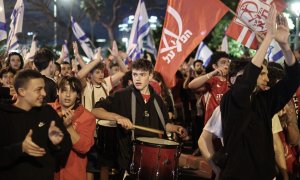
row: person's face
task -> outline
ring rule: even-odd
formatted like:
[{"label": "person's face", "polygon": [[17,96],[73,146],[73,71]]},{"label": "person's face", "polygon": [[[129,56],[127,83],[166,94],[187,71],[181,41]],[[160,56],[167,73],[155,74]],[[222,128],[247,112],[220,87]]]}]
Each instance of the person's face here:
[{"label": "person's face", "polygon": [[266,90],[268,87],[269,78],[268,77],[268,70],[266,66],[264,65],[262,65],[262,69],[263,68],[260,74],[257,79],[257,89],[260,90]]},{"label": "person's face", "polygon": [[133,69],[132,71],[132,75],[133,83],[136,89],[137,89],[143,93],[146,93],[146,91],[148,87],[149,81],[151,77],[151,74],[147,71]]},{"label": "person's face", "polygon": [[9,72],[4,74],[3,75],[1,80],[3,84],[3,87],[11,87],[13,85],[14,75],[13,73]]},{"label": "person's face", "polygon": [[62,107],[67,108],[72,108],[75,104],[76,100],[78,96],[77,92],[71,89],[70,85],[68,84],[66,85],[64,85],[66,86],[58,90],[59,101]]},{"label": "person's face", "polygon": [[196,62],[194,68],[196,73],[199,74],[200,74],[204,71],[203,64],[201,62],[197,62],[197,64]]},{"label": "person's face", "polygon": [[46,93],[44,87],[45,87],[45,83],[43,79],[42,78],[39,78],[35,79],[30,79],[27,85],[24,87],[18,89],[19,95],[22,96],[23,100],[23,102],[29,106],[30,108],[34,107],[38,107],[42,106],[44,97],[46,96]]},{"label": "person's face", "polygon": [[19,56],[17,55],[12,55],[10,58],[10,67],[15,70],[19,70],[21,65],[21,60]]},{"label": "person's face", "polygon": [[214,67],[215,69],[224,67],[223,70],[224,68],[223,76],[227,75],[228,73],[229,66],[230,64],[230,60],[227,58],[223,58],[225,57],[221,58],[220,58],[217,63]]},{"label": "person's face", "polygon": [[98,85],[102,83],[104,79],[104,71],[100,69],[98,69],[94,70],[91,74],[91,79],[92,83]]},{"label": "person's face", "polygon": [[61,64],[61,72],[60,73],[62,77],[69,76],[71,76],[71,65],[69,64]]},{"label": "person's face", "polygon": [[113,75],[120,71],[120,70],[119,66],[113,66],[111,69],[111,75]]}]

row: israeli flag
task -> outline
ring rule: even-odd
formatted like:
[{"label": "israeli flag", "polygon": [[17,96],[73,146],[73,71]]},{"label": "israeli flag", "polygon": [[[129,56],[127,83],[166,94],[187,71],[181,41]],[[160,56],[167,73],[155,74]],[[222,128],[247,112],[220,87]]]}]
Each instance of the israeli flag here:
[{"label": "israeli flag", "polygon": [[17,33],[21,33],[22,31],[23,22],[24,12],[24,5],[23,0],[17,0],[16,4],[14,8],[10,18],[11,20],[10,27],[10,31],[8,36],[7,47],[8,52],[9,52],[18,48],[19,46],[17,37]]},{"label": "israeli flag", "polygon": [[154,40],[152,31],[150,29],[149,33],[146,38],[146,42],[144,44],[144,50],[145,50],[150,53],[154,55],[154,56],[156,60],[157,54],[157,49],[156,49]]},{"label": "israeli flag", "polygon": [[0,0],[0,41],[1,41],[7,38],[6,25],[5,13],[3,0]]},{"label": "israeli flag", "polygon": [[203,61],[204,62],[204,66],[207,66],[210,60],[210,58],[213,53],[202,41],[198,47],[197,52],[195,56],[195,60],[199,59]]},{"label": "israeli flag", "polygon": [[268,49],[267,56],[266,54],[266,59],[267,59],[272,62],[283,63],[284,61],[284,55],[278,43],[274,40],[273,39]]},{"label": "israeli flag", "polygon": [[92,43],[80,26],[78,24],[76,21],[75,22],[73,18],[71,15],[72,28],[74,35],[75,36],[77,40],[80,44],[83,50],[88,58],[91,59],[93,58],[93,54]]},{"label": "israeli flag", "polygon": [[144,0],[139,0],[139,1],[135,14],[134,21],[133,23],[128,46],[127,53],[129,57],[132,61],[134,61],[143,57],[143,50],[142,52],[143,44],[143,39],[149,34],[150,26],[148,19],[148,17],[145,5]]}]

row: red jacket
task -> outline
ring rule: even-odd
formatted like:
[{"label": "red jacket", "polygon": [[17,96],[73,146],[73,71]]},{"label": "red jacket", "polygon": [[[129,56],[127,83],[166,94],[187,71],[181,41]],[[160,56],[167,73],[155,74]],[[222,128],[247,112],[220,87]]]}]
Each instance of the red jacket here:
[{"label": "red jacket", "polygon": [[[96,120],[94,116],[81,105],[75,110],[73,118],[72,125],[76,132],[80,135],[80,139],[74,144],[70,153],[65,167],[61,168],[59,173],[55,175],[55,180],[86,180],[86,171],[87,159],[86,154],[93,145],[94,143],[94,133],[96,126]],[[58,101],[50,104],[58,113],[61,107]]]}]

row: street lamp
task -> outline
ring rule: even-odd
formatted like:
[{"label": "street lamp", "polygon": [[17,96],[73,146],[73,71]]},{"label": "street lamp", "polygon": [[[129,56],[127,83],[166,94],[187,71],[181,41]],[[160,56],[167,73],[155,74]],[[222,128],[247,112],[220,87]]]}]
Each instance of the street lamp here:
[{"label": "street lamp", "polygon": [[54,9],[54,15],[53,13],[54,17],[54,47],[58,46],[57,45],[57,0],[54,0],[54,7],[53,11]]},{"label": "street lamp", "polygon": [[291,9],[296,16],[296,31],[294,43],[294,50],[297,49],[298,45],[299,31],[299,23],[300,7],[300,2],[293,2],[295,3],[291,3]]}]

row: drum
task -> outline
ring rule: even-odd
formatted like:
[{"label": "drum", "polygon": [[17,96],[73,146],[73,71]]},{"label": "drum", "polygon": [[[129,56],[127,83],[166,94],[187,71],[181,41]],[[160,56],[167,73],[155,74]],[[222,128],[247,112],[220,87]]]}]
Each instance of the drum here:
[{"label": "drum", "polygon": [[180,155],[180,148],[179,143],[163,139],[143,137],[139,137],[134,141],[132,162],[130,166],[130,173],[137,179],[150,180],[154,180],[163,179],[161,180],[173,179],[173,180],[178,178],[178,159]]}]

